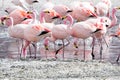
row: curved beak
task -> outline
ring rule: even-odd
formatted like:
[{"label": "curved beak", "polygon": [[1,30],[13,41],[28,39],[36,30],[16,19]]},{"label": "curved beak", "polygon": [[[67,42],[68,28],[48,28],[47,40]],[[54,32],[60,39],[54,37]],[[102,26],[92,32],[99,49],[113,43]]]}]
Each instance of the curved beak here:
[{"label": "curved beak", "polygon": [[73,12],[73,10],[68,10],[67,13]]},{"label": "curved beak", "polygon": [[35,0],[31,3],[38,3],[40,1],[37,0]]},{"label": "curved beak", "polygon": [[56,19],[61,17],[59,16],[56,16],[52,17],[52,19]]},{"label": "curved beak", "polygon": [[48,30],[50,29],[44,28],[44,30],[39,34],[37,35],[40,36],[46,34],[52,31]]},{"label": "curved beak", "polygon": [[109,36],[118,37],[118,35],[116,34],[112,34]]},{"label": "curved beak", "polygon": [[10,13],[6,10],[4,10],[5,12],[9,14]]},{"label": "curved beak", "polygon": [[103,29],[97,29],[93,32],[91,33],[95,33]]}]

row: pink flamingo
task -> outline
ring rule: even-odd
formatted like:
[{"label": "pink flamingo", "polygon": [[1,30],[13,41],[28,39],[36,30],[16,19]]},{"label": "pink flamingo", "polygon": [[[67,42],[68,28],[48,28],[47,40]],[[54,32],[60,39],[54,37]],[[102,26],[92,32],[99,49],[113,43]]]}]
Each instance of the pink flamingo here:
[{"label": "pink flamingo", "polygon": [[[41,15],[41,13],[40,13],[40,19],[42,19],[42,20],[39,21],[42,21],[42,23],[45,21],[45,22],[50,23],[53,22],[53,19],[52,18],[54,17],[50,15],[59,16],[59,14],[54,10],[53,9],[46,9],[40,12],[44,12],[49,14],[44,14],[44,15]],[[49,13],[49,11],[51,12]],[[44,18],[44,19],[42,19],[42,18]],[[44,20],[43,22],[42,20]],[[41,16],[44,16],[44,17]],[[42,17],[42,18],[41,17]]]},{"label": "pink flamingo", "polygon": [[5,11],[6,12],[9,14],[13,11],[17,9],[19,10],[23,10],[23,8],[19,6],[10,6],[6,8]]},{"label": "pink flamingo", "polygon": [[[117,37],[119,40],[120,38],[120,23],[119,26],[115,34],[111,34],[110,36]],[[120,54],[119,54],[116,60],[117,64],[120,58]]]},{"label": "pink flamingo", "polygon": [[20,22],[24,21],[25,18],[31,18],[27,12],[28,11],[26,11],[22,9],[16,9],[10,13],[9,14],[8,16],[13,18],[14,25],[17,24],[22,23]]},{"label": "pink flamingo", "polygon": [[11,3],[13,3],[13,4],[21,7],[27,10],[29,10],[27,6],[25,5],[25,1],[23,0],[12,0]]},{"label": "pink flamingo", "polygon": [[30,5],[34,3],[38,3],[40,1],[38,0],[24,0]]},{"label": "pink flamingo", "polygon": [[8,24],[9,28],[8,26],[8,32],[11,37],[24,39],[25,41],[24,48],[23,46],[22,53],[22,57],[25,58],[26,58],[26,49],[29,45],[31,42],[37,42],[43,37],[45,36],[40,36],[47,33],[51,31],[49,30],[46,28],[45,28],[40,24],[28,24],[30,25],[26,24],[18,24],[14,26],[13,25],[13,21],[12,17],[5,17],[1,19],[3,20],[1,21],[8,20],[9,20],[9,26]]},{"label": "pink flamingo", "polygon": [[46,0],[46,3],[45,4],[41,6],[40,11],[42,11],[46,9],[54,9],[52,8],[56,5],[51,2],[49,1],[51,0]]},{"label": "pink flamingo", "polygon": [[[109,0],[101,0],[101,2],[97,3],[95,6],[95,10],[97,15],[102,16],[108,16],[109,17],[110,16],[109,11],[111,7],[111,1]],[[102,5],[102,6],[101,7],[101,5]]]},{"label": "pink flamingo", "polygon": [[73,11],[71,14],[74,19],[78,21],[83,21],[87,19],[91,16],[92,16],[92,15],[88,13],[88,10],[92,12],[93,14],[94,12],[94,6],[90,4],[92,3],[86,2],[79,2],[79,5],[77,2],[77,5],[72,5],[72,8],[71,8]]},{"label": "pink flamingo", "polygon": [[[41,11],[40,16],[40,23],[44,26],[50,30],[52,30],[54,25],[56,25],[52,22],[53,23],[49,23],[44,20],[44,16],[47,14],[55,16],[51,19],[61,18],[59,17],[62,16],[58,14],[55,10],[51,9],[46,9],[48,10]],[[46,50],[45,52],[46,56],[47,59],[47,50],[49,50],[47,45],[44,45]],[[55,45],[55,41],[54,44],[54,48],[56,51]],[[51,35],[50,33],[49,36]]]},{"label": "pink flamingo", "polygon": [[[107,41],[104,39],[104,35],[106,34],[107,30],[107,28],[110,28],[116,25],[117,21],[117,19],[115,15],[115,14],[117,10],[118,9],[120,8],[113,8],[112,11],[112,21],[108,18],[104,19],[106,18],[102,19],[101,18],[101,22],[105,23],[102,25],[104,25],[102,29],[100,30],[102,31],[100,31],[96,33],[95,32],[95,36],[98,40],[99,39],[101,45],[100,46],[100,59],[102,59],[102,51],[103,47],[102,46],[102,42],[101,42],[103,38],[108,47]],[[94,60],[94,53],[93,55],[94,47],[94,42],[93,40],[92,54]],[[94,37],[93,39],[94,40]]]},{"label": "pink flamingo", "polygon": [[62,5],[55,5],[53,8],[54,10],[62,16],[65,16],[68,12],[72,12],[72,10],[65,5],[61,4]]},{"label": "pink flamingo", "polygon": [[[30,43],[31,42],[37,42],[39,39],[40,38],[35,36],[38,34],[38,31],[34,31],[38,29],[38,30],[42,30],[38,28],[40,27],[36,27],[39,25],[39,26],[43,26],[42,24],[38,23],[38,25],[36,24],[29,24],[30,26],[28,27],[31,27],[24,30],[24,39],[26,40],[25,45],[23,48],[23,53],[25,56],[25,52],[26,48]],[[46,13],[51,15],[49,16],[51,16],[55,17],[59,15],[57,14],[53,11],[47,12],[49,11],[44,11],[40,13],[42,14],[40,15],[42,15]],[[49,30],[48,29],[45,25],[44,28],[44,29],[48,31],[44,31],[42,31],[44,32],[40,34],[45,34],[46,34],[46,32],[48,33],[49,32],[51,31]],[[32,23],[36,23],[35,22],[36,19],[32,21]],[[47,36],[44,35],[44,37],[48,36],[50,34],[46,35]],[[26,34],[30,33],[29,34],[31,35],[25,35]],[[35,30],[33,29],[35,26]],[[35,49],[35,51],[36,51],[36,50]],[[35,54],[35,56],[36,56],[36,55]]]},{"label": "pink flamingo", "polygon": [[[69,25],[63,24],[54,25],[51,31],[51,37],[47,37],[45,40],[44,45],[48,45],[48,42],[51,41],[53,42],[57,40],[62,40],[63,44],[63,47],[62,46],[61,48],[57,50],[55,54],[55,58],[57,58],[57,56],[56,56],[59,50],[61,50],[63,48],[63,58],[64,60],[64,46],[65,48],[64,41],[63,40],[70,36],[70,29],[73,23],[73,19],[71,15],[67,15],[66,19],[67,18],[65,21],[67,20],[71,23]],[[69,43],[69,41],[67,45],[66,43],[66,47]],[[57,33],[57,34],[56,35],[56,33]]]}]

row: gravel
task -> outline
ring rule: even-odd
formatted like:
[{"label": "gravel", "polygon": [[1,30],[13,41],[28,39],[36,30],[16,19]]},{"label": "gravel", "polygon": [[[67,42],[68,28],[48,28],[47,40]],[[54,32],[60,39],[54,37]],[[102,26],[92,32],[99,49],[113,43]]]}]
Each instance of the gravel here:
[{"label": "gravel", "polygon": [[120,66],[116,65],[118,64],[113,64],[106,62],[92,61],[88,61],[84,62],[77,60],[68,60],[64,61],[60,60],[55,61],[41,60],[28,60],[24,61],[12,59],[0,59],[0,79],[3,80],[36,80],[40,79],[45,80],[49,79],[56,80],[65,80],[69,78],[69,80],[102,80],[119,80],[120,78]]}]

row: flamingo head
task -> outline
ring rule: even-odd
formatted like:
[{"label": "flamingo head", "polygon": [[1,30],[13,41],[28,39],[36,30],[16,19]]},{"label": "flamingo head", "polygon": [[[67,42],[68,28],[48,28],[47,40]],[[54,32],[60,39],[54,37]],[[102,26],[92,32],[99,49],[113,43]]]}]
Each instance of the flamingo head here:
[{"label": "flamingo head", "polygon": [[32,19],[34,15],[35,14],[31,11],[28,11],[24,19],[23,20],[23,21],[27,19]]},{"label": "flamingo head", "polygon": [[1,16],[1,24],[4,25],[11,26],[13,24],[13,20],[12,17],[7,16],[3,16],[2,18]]},{"label": "flamingo head", "polygon": [[106,27],[110,27],[111,25],[111,20],[107,17],[100,17],[100,22],[104,24]]},{"label": "flamingo head", "polygon": [[44,13],[49,15],[49,16],[53,18],[51,19],[61,18],[60,14],[55,11],[55,10],[50,9],[48,10],[44,10]]},{"label": "flamingo head", "polygon": [[90,10],[87,10],[87,14],[90,14],[90,18],[91,16],[94,17],[98,17],[95,13]]},{"label": "flamingo head", "polygon": [[10,18],[8,16],[4,16],[0,18],[2,26],[3,24],[4,26],[4,21]]}]

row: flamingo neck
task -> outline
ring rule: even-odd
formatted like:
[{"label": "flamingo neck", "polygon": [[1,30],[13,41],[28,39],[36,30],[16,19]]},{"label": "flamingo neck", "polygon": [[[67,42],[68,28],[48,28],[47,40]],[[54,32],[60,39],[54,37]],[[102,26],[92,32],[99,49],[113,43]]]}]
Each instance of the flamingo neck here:
[{"label": "flamingo neck", "polygon": [[10,17],[8,24],[9,27],[13,27],[13,19],[14,18]]},{"label": "flamingo neck", "polygon": [[42,12],[40,14],[40,23],[45,23],[45,22],[44,18],[45,14],[46,13]]},{"label": "flamingo neck", "polygon": [[32,23],[35,23],[36,21],[36,15],[34,11],[33,14],[33,19]]},{"label": "flamingo neck", "polygon": [[68,25],[69,29],[73,24],[73,19],[71,15],[69,14],[68,13],[67,18],[64,22],[65,25],[67,21],[67,20],[71,23],[69,24]]},{"label": "flamingo neck", "polygon": [[117,24],[117,19],[116,14],[115,16],[116,10],[115,12],[113,8],[112,13],[112,20],[110,28],[111,27],[115,26],[116,22]]}]

